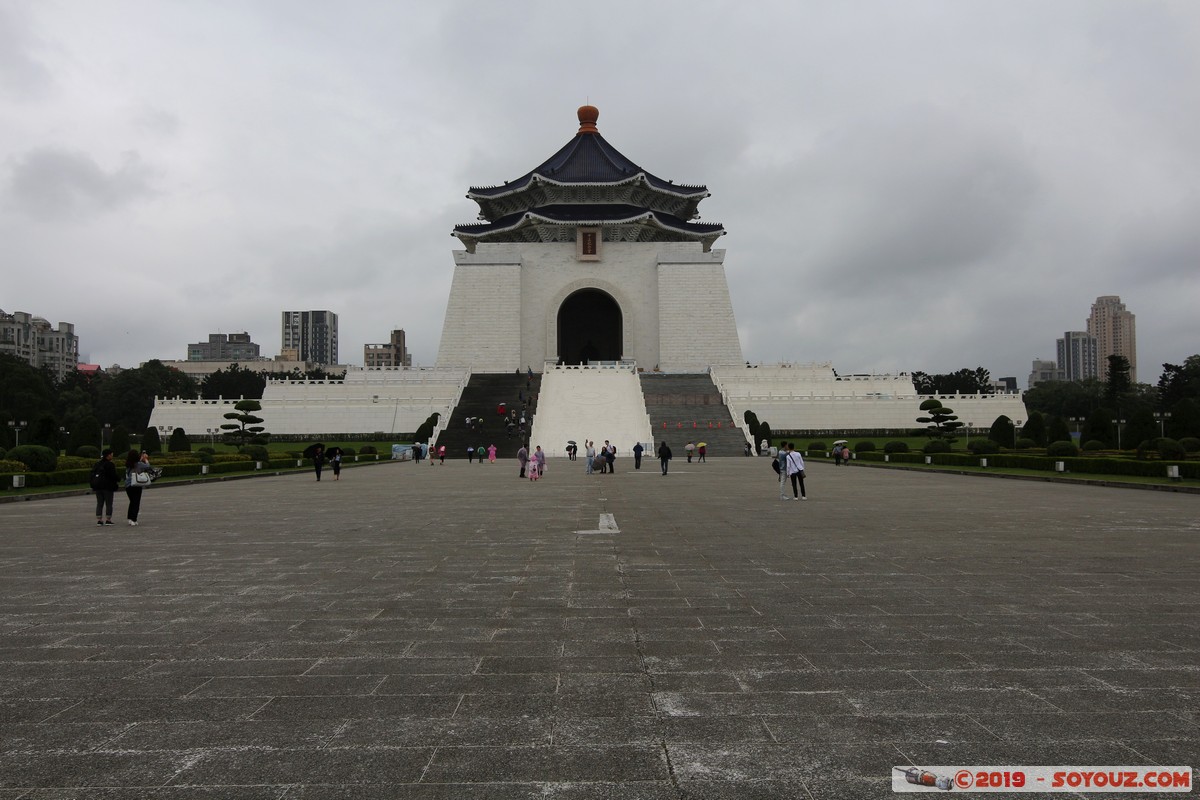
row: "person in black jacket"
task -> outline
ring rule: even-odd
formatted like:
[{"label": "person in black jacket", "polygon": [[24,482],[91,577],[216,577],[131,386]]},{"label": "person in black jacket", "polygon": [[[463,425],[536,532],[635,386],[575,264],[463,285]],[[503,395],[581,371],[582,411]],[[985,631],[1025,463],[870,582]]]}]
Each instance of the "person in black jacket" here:
[{"label": "person in black jacket", "polygon": [[96,525],[113,525],[112,517],[113,513],[114,495],[119,485],[118,474],[113,459],[114,451],[110,448],[106,448],[102,454],[100,465],[101,473],[95,493],[97,498],[96,505]]},{"label": "person in black jacket", "polygon": [[672,452],[666,442],[662,441],[658,450],[658,454],[661,464],[662,475],[668,475],[668,464],[672,457]]}]

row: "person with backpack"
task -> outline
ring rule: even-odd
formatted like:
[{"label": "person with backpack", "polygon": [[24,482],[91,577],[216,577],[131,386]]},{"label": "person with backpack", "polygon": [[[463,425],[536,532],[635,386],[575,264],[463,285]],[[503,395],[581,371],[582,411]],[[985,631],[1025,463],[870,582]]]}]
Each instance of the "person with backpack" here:
[{"label": "person with backpack", "polygon": [[804,461],[800,452],[796,451],[793,444],[788,443],[786,454],[786,474],[791,482],[794,500],[807,500],[804,481],[805,477]]},{"label": "person with backpack", "polygon": [[118,474],[113,461],[114,450],[107,448],[102,452],[102,457],[93,467],[90,480],[90,485],[96,495],[96,525],[113,525],[112,517],[113,511],[114,495],[119,483]]}]

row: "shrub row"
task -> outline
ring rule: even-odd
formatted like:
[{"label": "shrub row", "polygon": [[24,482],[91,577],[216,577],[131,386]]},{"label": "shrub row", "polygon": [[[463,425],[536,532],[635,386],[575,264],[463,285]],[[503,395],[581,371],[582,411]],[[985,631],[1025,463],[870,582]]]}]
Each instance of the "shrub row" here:
[{"label": "shrub row", "polygon": [[[1181,478],[1200,478],[1200,463],[1196,462],[1142,461],[1106,458],[1056,458],[1045,456],[1003,454],[985,456],[990,467],[1054,472],[1056,461],[1062,461],[1066,470],[1073,473],[1164,478],[1167,465],[1178,466]],[[933,465],[965,467],[977,467],[980,463],[980,456],[957,453],[936,453],[928,455]],[[927,455],[919,453],[888,453],[889,463],[924,464]],[[884,462],[884,454],[869,452],[859,454],[858,458],[865,461]]]}]

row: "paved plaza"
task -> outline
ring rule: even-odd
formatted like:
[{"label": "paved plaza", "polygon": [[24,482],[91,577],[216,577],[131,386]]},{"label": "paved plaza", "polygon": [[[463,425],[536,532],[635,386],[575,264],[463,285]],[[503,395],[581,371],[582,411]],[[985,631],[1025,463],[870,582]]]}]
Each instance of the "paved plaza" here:
[{"label": "paved plaza", "polygon": [[810,463],[809,502],[781,502],[767,459],[728,458],[692,465],[677,457],[667,478],[648,460],[638,473],[621,457],[615,475],[585,476],[583,463],[553,459],[544,480],[518,481],[515,465],[393,463],[345,470],[340,483],[301,474],[148,489],[139,528],[95,526],[91,496],[0,504],[0,799],[221,798],[672,800],[680,798],[885,798],[896,765],[1200,765],[1200,496]]}]

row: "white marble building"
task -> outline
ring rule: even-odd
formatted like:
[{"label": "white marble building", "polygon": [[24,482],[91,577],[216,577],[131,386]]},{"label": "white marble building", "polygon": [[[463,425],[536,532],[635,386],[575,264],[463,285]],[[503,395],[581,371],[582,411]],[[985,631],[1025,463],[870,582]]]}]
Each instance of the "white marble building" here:
[{"label": "white marble building", "polygon": [[[503,184],[470,188],[467,197],[477,203],[480,222],[456,226],[453,232],[466,249],[454,252],[454,274],[434,373],[400,370],[389,374],[350,370],[344,382],[270,383],[262,402],[269,429],[276,433],[333,434],[413,431],[434,409],[449,417],[471,373],[555,372],[556,368],[573,367],[573,373],[555,374],[539,412],[547,421],[580,419],[596,409],[571,400],[621,390],[577,387],[579,366],[619,367],[635,379],[637,370],[711,374],[737,424],[747,408],[778,430],[867,430],[915,428],[920,402],[909,376],[836,376],[831,364],[748,366],[743,359],[724,267],[724,251],[712,246],[725,232],[721,224],[699,222],[698,206],[709,194],[706,187],[665,180],[636,165],[599,135],[597,109],[586,105],[578,111],[580,127],[572,139],[542,164]],[[1028,418],[1018,395],[955,396],[945,401],[972,427],[986,427],[1001,413],[1019,421]],[[219,407],[197,401],[158,402],[152,422],[200,433],[217,422]],[[624,409],[607,438],[633,442],[645,437],[646,413],[643,407]],[[568,427],[552,426],[554,439],[567,435]]]}]

